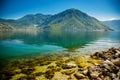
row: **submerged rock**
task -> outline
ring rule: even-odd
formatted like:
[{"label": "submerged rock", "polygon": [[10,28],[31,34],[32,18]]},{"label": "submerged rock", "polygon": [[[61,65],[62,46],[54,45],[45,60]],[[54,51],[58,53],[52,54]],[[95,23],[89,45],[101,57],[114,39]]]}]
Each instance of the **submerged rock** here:
[{"label": "submerged rock", "polygon": [[65,69],[77,68],[75,67],[78,66],[74,63],[70,62],[66,64],[62,67]]},{"label": "submerged rock", "polygon": [[81,79],[85,78],[85,75],[84,75],[80,73],[75,73],[74,75],[77,79]]},{"label": "submerged rock", "polygon": [[50,70],[49,70],[45,72],[45,77],[48,79],[50,79],[54,77],[54,71]]},{"label": "submerged rock", "polygon": [[47,65],[51,63],[50,61],[45,61],[41,63],[40,62],[40,66],[42,66]]},{"label": "submerged rock", "polygon": [[62,73],[68,75],[73,74],[75,71],[75,69],[66,69],[68,70],[63,70]]},{"label": "submerged rock", "polygon": [[32,73],[35,69],[31,67],[32,68],[23,68],[21,71],[22,73],[27,74],[28,74],[28,75]]},{"label": "submerged rock", "polygon": [[72,63],[67,63],[66,66],[66,68],[70,69],[71,68],[75,68],[76,66],[76,64]]},{"label": "submerged rock", "polygon": [[60,72],[56,72],[53,78],[51,79],[54,80],[68,80],[68,76],[63,74]]}]

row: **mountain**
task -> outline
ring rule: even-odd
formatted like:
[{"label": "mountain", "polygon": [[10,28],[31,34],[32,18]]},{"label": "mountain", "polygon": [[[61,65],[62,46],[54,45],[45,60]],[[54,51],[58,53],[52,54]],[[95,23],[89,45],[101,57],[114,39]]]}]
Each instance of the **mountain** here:
[{"label": "mountain", "polygon": [[14,24],[14,20],[10,20],[0,19],[0,32],[1,30],[4,31],[9,30],[13,30],[14,28],[12,24],[13,22]]},{"label": "mountain", "polygon": [[27,15],[19,19],[15,20],[10,20],[0,19],[0,24],[4,25],[5,26],[9,25],[11,27],[16,28],[14,29],[19,28],[24,28],[33,27],[35,26],[40,27],[44,29],[49,29],[53,31],[54,30],[85,30],[83,31],[90,30],[90,31],[93,30],[91,31],[96,30],[103,30],[107,31],[108,30],[112,30],[109,27],[103,24],[99,21],[93,17],[90,16],[85,13],[84,13],[79,10],[72,8],[70,9],[68,9],[64,11],[54,15],[50,15],[36,14],[34,15],[30,14],[32,15]]},{"label": "mountain", "polygon": [[19,26],[24,26],[22,25],[27,26],[33,25],[31,26],[37,25],[35,26],[40,25],[52,15],[48,15],[38,14],[33,15],[31,14],[32,15],[27,15],[21,18],[16,21],[17,22]]},{"label": "mountain", "polygon": [[62,12],[52,16],[46,21],[42,24],[43,26],[44,24],[45,28],[49,28],[53,30],[110,30],[110,28],[102,24],[101,22],[94,18],[90,16],[89,16],[86,14],[76,9],[72,8],[67,10],[66,10]]},{"label": "mountain", "polygon": [[[27,27],[34,27],[35,26],[41,25],[43,22],[51,16],[51,15],[35,14],[34,16],[33,14],[27,15],[21,18],[16,20],[10,20],[8,19],[7,21],[6,19],[0,19],[0,23],[1,25],[0,26],[4,25],[4,26],[11,26],[15,28],[27,28]],[[6,24],[6,25],[5,25]]]},{"label": "mountain", "polygon": [[118,31],[119,30],[120,32],[120,20],[114,20],[110,21],[103,21],[102,23],[108,26],[110,26],[110,28]]}]

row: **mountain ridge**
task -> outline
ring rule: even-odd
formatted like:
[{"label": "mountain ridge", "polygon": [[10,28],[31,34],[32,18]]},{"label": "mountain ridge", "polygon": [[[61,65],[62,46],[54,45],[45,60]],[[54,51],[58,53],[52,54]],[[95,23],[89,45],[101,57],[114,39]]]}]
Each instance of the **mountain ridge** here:
[{"label": "mountain ridge", "polygon": [[90,16],[85,13],[80,11],[81,10],[73,9],[68,9],[64,11],[54,15],[49,18],[48,21],[44,22],[43,25],[47,25],[47,27],[49,27],[55,30],[54,28],[56,27],[56,28],[60,27],[64,29],[61,30],[66,29],[65,27],[67,27],[67,29],[75,29],[79,30],[77,29],[82,30],[100,30],[104,29],[105,30],[109,30],[109,28],[108,27],[104,25],[99,21],[93,17]]},{"label": "mountain ridge", "polygon": [[108,26],[110,26],[110,28],[115,30],[116,31],[120,31],[120,20],[113,20],[109,21],[102,21],[102,23]]},{"label": "mountain ridge", "polygon": [[54,15],[46,15],[38,13],[33,15],[33,14],[26,15],[23,17],[16,20],[10,20],[0,19],[0,24],[9,24],[9,26],[11,26],[15,28],[35,27],[34,26],[40,27],[44,29],[47,29],[45,28],[52,30],[106,30],[104,31],[108,30],[112,30],[109,27],[103,24],[95,18],[90,16],[83,12],[77,9],[73,8],[71,8]]}]

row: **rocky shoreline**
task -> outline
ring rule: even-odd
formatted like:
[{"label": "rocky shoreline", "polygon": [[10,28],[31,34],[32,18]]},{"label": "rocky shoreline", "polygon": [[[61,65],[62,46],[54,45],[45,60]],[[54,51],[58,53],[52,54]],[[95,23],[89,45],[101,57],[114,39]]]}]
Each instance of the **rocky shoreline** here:
[{"label": "rocky shoreline", "polygon": [[99,59],[97,58],[104,60],[103,62],[99,64],[94,66],[94,68],[89,68],[88,71],[89,79],[90,79],[94,80],[92,79],[100,80],[119,80],[120,78],[120,48],[111,48],[107,51],[97,52],[90,57],[95,58]]},{"label": "rocky shoreline", "polygon": [[64,52],[52,54],[41,55],[34,58],[23,58],[10,60],[8,64],[0,71],[0,80],[119,80],[120,78],[120,48],[110,48],[109,50],[105,51],[97,52],[92,55],[89,55],[81,54],[78,52]]}]

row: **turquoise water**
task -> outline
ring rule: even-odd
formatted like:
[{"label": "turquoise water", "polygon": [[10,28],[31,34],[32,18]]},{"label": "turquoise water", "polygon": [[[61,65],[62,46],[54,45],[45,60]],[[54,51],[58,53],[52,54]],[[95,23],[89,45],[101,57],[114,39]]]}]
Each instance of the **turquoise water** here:
[{"label": "turquoise water", "polygon": [[101,50],[106,48],[113,47],[120,47],[120,35],[119,37],[120,32],[77,32],[73,31],[65,32],[60,32],[54,31],[56,32],[44,31],[31,31],[33,32],[25,31],[14,32],[16,31],[12,32],[0,32],[0,57],[5,57],[3,58],[10,57],[22,56],[26,55],[37,54],[46,52],[59,51],[64,51],[62,50],[71,51],[79,51],[84,53],[85,52],[92,50],[96,50],[101,49]]}]

